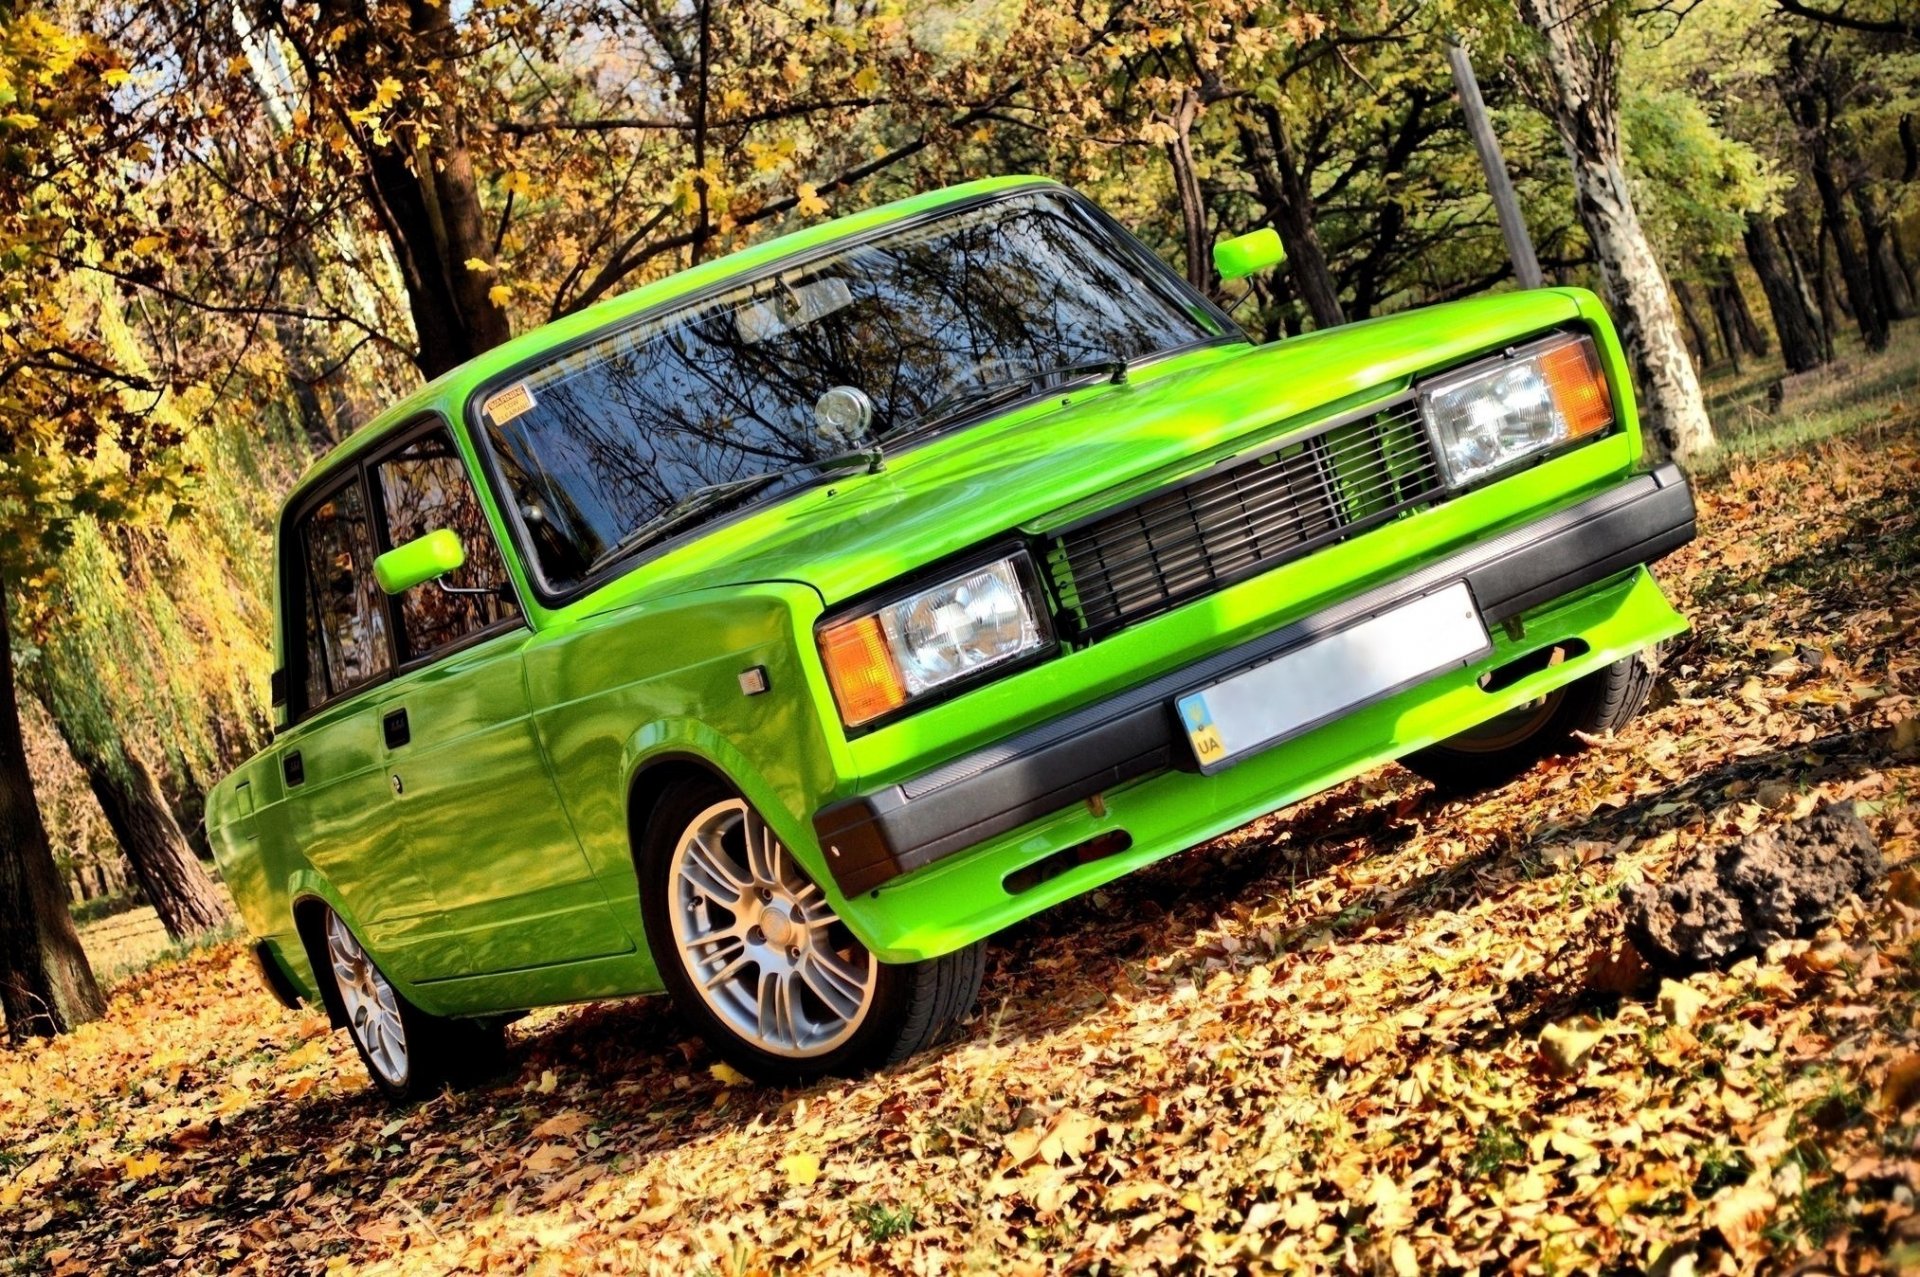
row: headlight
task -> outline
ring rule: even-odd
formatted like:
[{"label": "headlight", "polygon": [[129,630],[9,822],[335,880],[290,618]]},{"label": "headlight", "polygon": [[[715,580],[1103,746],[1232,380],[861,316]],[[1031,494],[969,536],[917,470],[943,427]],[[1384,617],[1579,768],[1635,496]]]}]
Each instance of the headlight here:
[{"label": "headlight", "polygon": [[1526,346],[1497,360],[1484,361],[1420,387],[1421,408],[1452,486],[1460,486],[1499,470],[1526,457],[1605,430],[1613,423],[1613,405],[1593,341],[1585,336],[1560,335]]},{"label": "headlight", "polygon": [[819,648],[845,724],[855,727],[942,687],[1051,644],[1045,620],[1032,603],[1032,570],[1026,554],[1016,554],[978,567],[928,588],[920,589],[857,616],[837,620],[818,633]]}]

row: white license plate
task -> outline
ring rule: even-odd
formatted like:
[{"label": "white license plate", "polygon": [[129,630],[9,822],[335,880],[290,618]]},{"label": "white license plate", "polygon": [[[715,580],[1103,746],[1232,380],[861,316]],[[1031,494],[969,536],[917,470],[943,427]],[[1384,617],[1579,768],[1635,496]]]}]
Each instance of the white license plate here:
[{"label": "white license plate", "polygon": [[1481,658],[1492,650],[1488,635],[1466,583],[1459,582],[1294,649],[1271,660],[1179,698],[1177,708],[1203,772],[1212,772],[1246,755],[1277,744],[1431,676]]}]

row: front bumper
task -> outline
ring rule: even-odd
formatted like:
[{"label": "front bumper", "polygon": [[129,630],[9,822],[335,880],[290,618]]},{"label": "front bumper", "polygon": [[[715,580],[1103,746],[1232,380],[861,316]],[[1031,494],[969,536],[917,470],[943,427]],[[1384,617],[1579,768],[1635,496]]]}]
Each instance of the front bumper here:
[{"label": "front bumper", "polygon": [[850,898],[1126,782],[1170,769],[1193,769],[1192,755],[1172,708],[1178,695],[1264,661],[1456,580],[1465,580],[1489,628],[1671,552],[1695,536],[1693,497],[1681,472],[1669,464],[1535,522],[1475,544],[1346,601],[1105,700],[1066,714],[911,778],[826,806],[814,818],[815,830],[837,884]]}]

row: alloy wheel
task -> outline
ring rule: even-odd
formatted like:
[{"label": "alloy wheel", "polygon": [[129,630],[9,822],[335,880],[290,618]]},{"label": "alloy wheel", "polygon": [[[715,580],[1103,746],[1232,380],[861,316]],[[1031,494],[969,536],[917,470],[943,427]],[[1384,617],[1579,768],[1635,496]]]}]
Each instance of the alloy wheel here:
[{"label": "alloy wheel", "polygon": [[742,1039],[771,1054],[799,1058],[824,1054],[845,1042],[864,1021],[877,985],[878,963],[835,914],[824,895],[752,807],[736,798],[714,804],[697,815],[677,840],[668,870],[672,894],[669,910],[676,948],[688,978],[709,1010]]},{"label": "alloy wheel", "polygon": [[408,1078],[409,1056],[405,1026],[400,1013],[397,993],[338,915],[329,911],[326,924],[328,956],[351,1029],[373,1067],[385,1082],[396,1087],[404,1086]]}]

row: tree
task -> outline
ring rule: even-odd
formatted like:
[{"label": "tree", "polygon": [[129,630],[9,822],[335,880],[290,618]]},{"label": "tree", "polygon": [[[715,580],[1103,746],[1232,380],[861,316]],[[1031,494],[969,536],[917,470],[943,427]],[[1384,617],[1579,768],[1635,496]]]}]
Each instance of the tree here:
[{"label": "tree", "polygon": [[109,352],[73,320],[71,278],[48,262],[73,254],[115,261],[134,251],[130,187],[122,180],[130,143],[110,93],[123,72],[100,41],[62,28],[36,11],[0,3],[0,455],[8,462],[0,471],[0,1000],[11,1036],[57,1033],[101,1014],[104,1002],[73,928],[27,765],[14,676],[11,604],[20,593],[40,590],[78,518],[130,519],[156,503],[165,509],[179,492],[182,476],[168,459],[176,437],[127,404],[124,394],[158,397],[167,385],[116,367]]},{"label": "tree", "polygon": [[223,895],[196,856],[150,770],[139,757],[123,749],[116,736],[103,737],[77,729],[74,709],[62,706],[50,688],[42,686],[34,690],[73,757],[87,777],[88,784],[143,893],[172,939],[183,940],[220,928],[232,919]]},{"label": "tree", "polygon": [[1763,288],[1788,372],[1806,372],[1824,363],[1828,356],[1822,340],[1820,320],[1807,304],[1777,246],[1774,219],[1758,213],[1750,217],[1743,232],[1743,243],[1750,263]]},{"label": "tree", "polygon": [[1528,76],[1537,105],[1555,124],[1573,167],[1576,208],[1596,252],[1602,285],[1644,393],[1646,419],[1656,438],[1677,459],[1686,461],[1711,449],[1715,440],[1694,370],[1679,334],[1664,273],[1634,209],[1621,146],[1619,76],[1623,29],[1632,19],[1623,3],[1574,4],[1567,0],[1521,0],[1522,17],[1538,38],[1521,71]]},{"label": "tree", "polygon": [[1807,162],[1818,192],[1825,230],[1833,245],[1849,307],[1869,351],[1885,350],[1890,340],[1888,321],[1873,284],[1870,265],[1850,236],[1850,219],[1845,201],[1848,183],[1843,173],[1845,141],[1834,125],[1842,89],[1842,69],[1837,61],[1813,49],[1805,37],[1796,35],[1788,43],[1787,74],[1781,87],[1791,114],[1799,125]]}]

